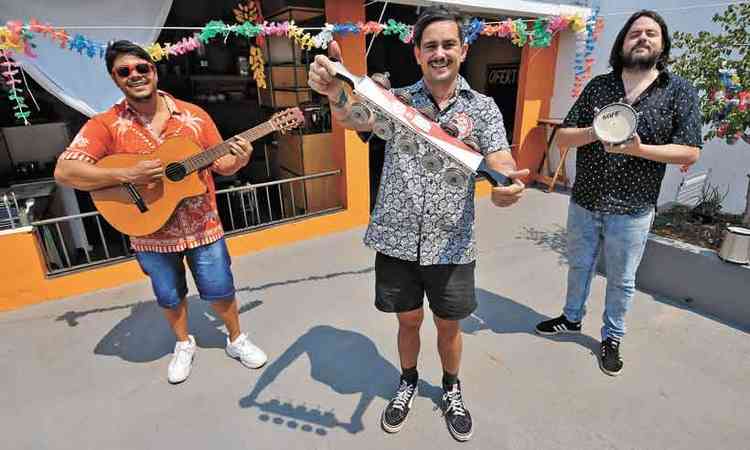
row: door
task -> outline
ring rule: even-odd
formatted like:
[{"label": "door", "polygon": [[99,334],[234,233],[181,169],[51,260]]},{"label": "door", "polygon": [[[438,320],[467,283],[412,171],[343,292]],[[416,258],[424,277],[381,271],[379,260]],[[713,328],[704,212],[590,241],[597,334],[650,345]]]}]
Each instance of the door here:
[{"label": "door", "polygon": [[510,145],[512,143],[518,84],[519,63],[513,64],[489,64],[487,67],[487,95],[493,98],[502,114],[508,141]]}]

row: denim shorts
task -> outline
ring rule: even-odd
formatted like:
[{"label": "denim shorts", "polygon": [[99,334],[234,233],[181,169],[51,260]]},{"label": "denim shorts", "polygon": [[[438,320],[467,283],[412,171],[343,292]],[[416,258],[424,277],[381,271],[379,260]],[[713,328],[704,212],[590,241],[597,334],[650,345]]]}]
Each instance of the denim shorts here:
[{"label": "denim shorts", "polygon": [[207,301],[233,300],[235,292],[233,277],[230,269],[231,263],[225,241],[222,237],[217,242],[178,252],[163,253],[159,252],[136,252],[136,258],[143,272],[150,277],[154,293],[158,304],[164,308],[175,308],[188,293],[187,287],[184,260],[186,258],[201,298]]}]

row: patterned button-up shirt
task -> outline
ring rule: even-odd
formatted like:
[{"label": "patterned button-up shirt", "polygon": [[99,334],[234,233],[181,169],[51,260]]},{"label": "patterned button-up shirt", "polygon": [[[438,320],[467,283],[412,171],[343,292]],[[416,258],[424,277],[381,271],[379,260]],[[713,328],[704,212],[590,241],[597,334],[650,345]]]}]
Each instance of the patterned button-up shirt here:
[{"label": "patterned button-up shirt", "polygon": [[[158,91],[170,111],[170,116],[159,136],[140,119],[140,115],[123,100],[105,112],[94,117],[85,124],[66,150],[60,155],[60,159],[82,160],[94,164],[107,155],[118,153],[134,153],[147,154],[152,153],[167,139],[179,136],[188,137],[205,149],[223,141],[214,123],[205,111],[195,105],[175,99],[164,92]],[[224,233],[217,210],[214,181],[209,169],[203,169],[199,175],[208,188],[206,193],[183,200],[163,227],[155,233],[139,237],[131,237],[131,245],[135,251],[176,252],[211,243],[221,238]]]},{"label": "patterned button-up shirt", "polygon": [[[418,261],[420,265],[451,264],[465,264],[476,259],[474,222],[475,215],[474,204],[475,179],[452,160],[421,145],[415,154],[396,150],[393,138],[386,144],[383,170],[376,203],[364,239],[366,245],[377,251],[403,260]],[[483,154],[509,149],[501,114],[493,99],[471,89],[464,78],[460,77],[456,92],[445,108],[437,113],[436,121],[440,123],[452,123],[459,132],[458,139],[473,137]],[[424,82],[421,80],[412,86],[393,90],[398,95],[407,92],[411,97],[412,106],[421,110],[438,109]],[[465,175],[458,183],[446,183],[446,170],[455,174],[456,169]]]},{"label": "patterned button-up shirt", "polygon": [[[614,214],[637,214],[656,206],[662,181],[666,170],[666,164],[633,156],[606,152],[599,140],[581,147],[576,154],[576,175],[571,198],[579,205],[592,211]],[[631,106],[640,113],[637,128],[642,143],[653,145],[676,144],[701,148],[701,118],[698,93],[687,81],[664,70]],[[602,108],[610,103],[620,101],[626,96],[622,78],[614,72],[595,77],[590,81],[566,117],[563,126],[576,127],[588,127],[592,124],[596,108]]]}]

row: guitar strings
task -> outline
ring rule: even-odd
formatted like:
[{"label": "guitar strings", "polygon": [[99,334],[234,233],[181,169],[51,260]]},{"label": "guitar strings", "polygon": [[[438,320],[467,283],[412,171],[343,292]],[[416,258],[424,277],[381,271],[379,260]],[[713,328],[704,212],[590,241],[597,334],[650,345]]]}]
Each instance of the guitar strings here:
[{"label": "guitar strings", "polygon": [[[197,170],[205,163],[210,163],[213,158],[212,153],[219,153],[226,150],[232,137],[218,144],[213,148],[205,152],[200,153],[187,158],[181,161],[169,164],[165,171],[166,176],[171,179],[172,175],[178,175],[183,172],[187,175]],[[272,122],[273,118],[272,119],[237,135],[249,140],[251,142],[271,132],[276,131]],[[270,127],[270,130],[263,129]]]}]

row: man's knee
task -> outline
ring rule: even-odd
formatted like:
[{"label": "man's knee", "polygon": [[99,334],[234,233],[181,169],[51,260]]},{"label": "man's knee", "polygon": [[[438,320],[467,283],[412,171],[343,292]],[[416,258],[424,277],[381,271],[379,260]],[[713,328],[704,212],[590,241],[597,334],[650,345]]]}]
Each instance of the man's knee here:
[{"label": "man's knee", "polygon": [[451,320],[441,319],[435,316],[435,324],[437,329],[438,339],[450,339],[456,337],[460,332],[460,322],[456,320]]},{"label": "man's knee", "polygon": [[416,310],[402,313],[399,313],[398,316],[399,327],[403,329],[414,330],[418,330],[421,326],[424,316],[423,309],[420,308]]}]

